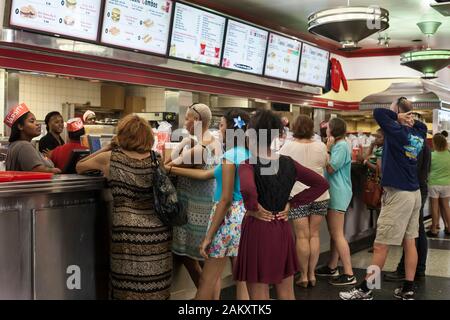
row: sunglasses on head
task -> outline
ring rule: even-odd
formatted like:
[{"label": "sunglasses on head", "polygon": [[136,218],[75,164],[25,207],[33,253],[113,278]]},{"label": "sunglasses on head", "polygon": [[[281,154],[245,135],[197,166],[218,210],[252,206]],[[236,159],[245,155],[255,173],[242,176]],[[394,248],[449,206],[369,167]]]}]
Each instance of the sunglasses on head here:
[{"label": "sunglasses on head", "polygon": [[409,100],[405,97],[401,97],[397,100],[397,104],[400,104],[402,101],[407,100]]},{"label": "sunglasses on head", "polygon": [[202,120],[202,116],[201,115],[195,108],[195,105],[198,103],[195,103],[193,104],[190,106],[189,105],[189,109],[191,109],[195,112],[196,112],[199,117],[200,122]]}]

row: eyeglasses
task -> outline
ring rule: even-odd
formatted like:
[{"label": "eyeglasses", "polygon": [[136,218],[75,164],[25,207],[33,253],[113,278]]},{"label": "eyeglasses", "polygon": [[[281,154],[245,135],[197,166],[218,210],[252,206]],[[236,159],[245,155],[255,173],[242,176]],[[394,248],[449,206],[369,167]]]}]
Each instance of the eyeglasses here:
[{"label": "eyeglasses", "polygon": [[189,105],[189,109],[191,109],[198,114],[200,122],[201,120],[202,122],[202,117],[200,113],[195,109],[195,105],[198,103],[196,103],[192,104],[190,107]]}]

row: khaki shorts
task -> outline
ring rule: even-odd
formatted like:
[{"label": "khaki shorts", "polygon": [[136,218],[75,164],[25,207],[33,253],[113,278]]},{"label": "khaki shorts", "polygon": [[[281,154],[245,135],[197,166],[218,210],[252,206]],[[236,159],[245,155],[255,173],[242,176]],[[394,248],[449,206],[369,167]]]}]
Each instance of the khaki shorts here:
[{"label": "khaki shorts", "polygon": [[385,187],[383,193],[381,210],[377,225],[377,229],[375,243],[390,245],[402,245],[404,239],[414,239],[418,237],[419,219],[421,204],[421,195],[420,190],[414,191],[404,191],[388,187]]}]

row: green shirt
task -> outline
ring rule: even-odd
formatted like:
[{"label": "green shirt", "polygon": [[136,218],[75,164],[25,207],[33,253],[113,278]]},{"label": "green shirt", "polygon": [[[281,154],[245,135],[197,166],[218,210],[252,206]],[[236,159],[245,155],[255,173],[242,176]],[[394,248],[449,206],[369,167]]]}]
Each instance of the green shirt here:
[{"label": "green shirt", "polygon": [[450,185],[450,152],[446,151],[439,152],[436,151],[432,152],[431,170],[429,178],[429,185]]}]

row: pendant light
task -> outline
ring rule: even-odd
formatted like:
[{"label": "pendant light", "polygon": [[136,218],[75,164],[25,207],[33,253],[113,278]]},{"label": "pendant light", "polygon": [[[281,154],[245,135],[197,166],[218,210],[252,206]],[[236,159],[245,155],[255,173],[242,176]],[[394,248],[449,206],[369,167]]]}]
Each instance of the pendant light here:
[{"label": "pendant light", "polygon": [[436,72],[450,65],[450,50],[440,49],[434,49],[430,48],[430,37],[436,33],[441,24],[440,22],[432,21],[425,21],[417,24],[420,29],[427,37],[427,48],[423,50],[414,50],[401,54],[401,65],[404,65],[422,73],[424,79],[431,79],[436,78]]},{"label": "pendant light", "polygon": [[312,33],[335,41],[341,43],[341,50],[349,51],[359,49],[358,44],[360,41],[376,33],[386,30],[389,26],[389,12],[385,9],[376,6],[362,7],[363,6],[354,7],[350,6],[350,0],[348,0],[347,7],[341,7],[323,10],[317,12],[312,14],[308,17],[308,31]]}]

